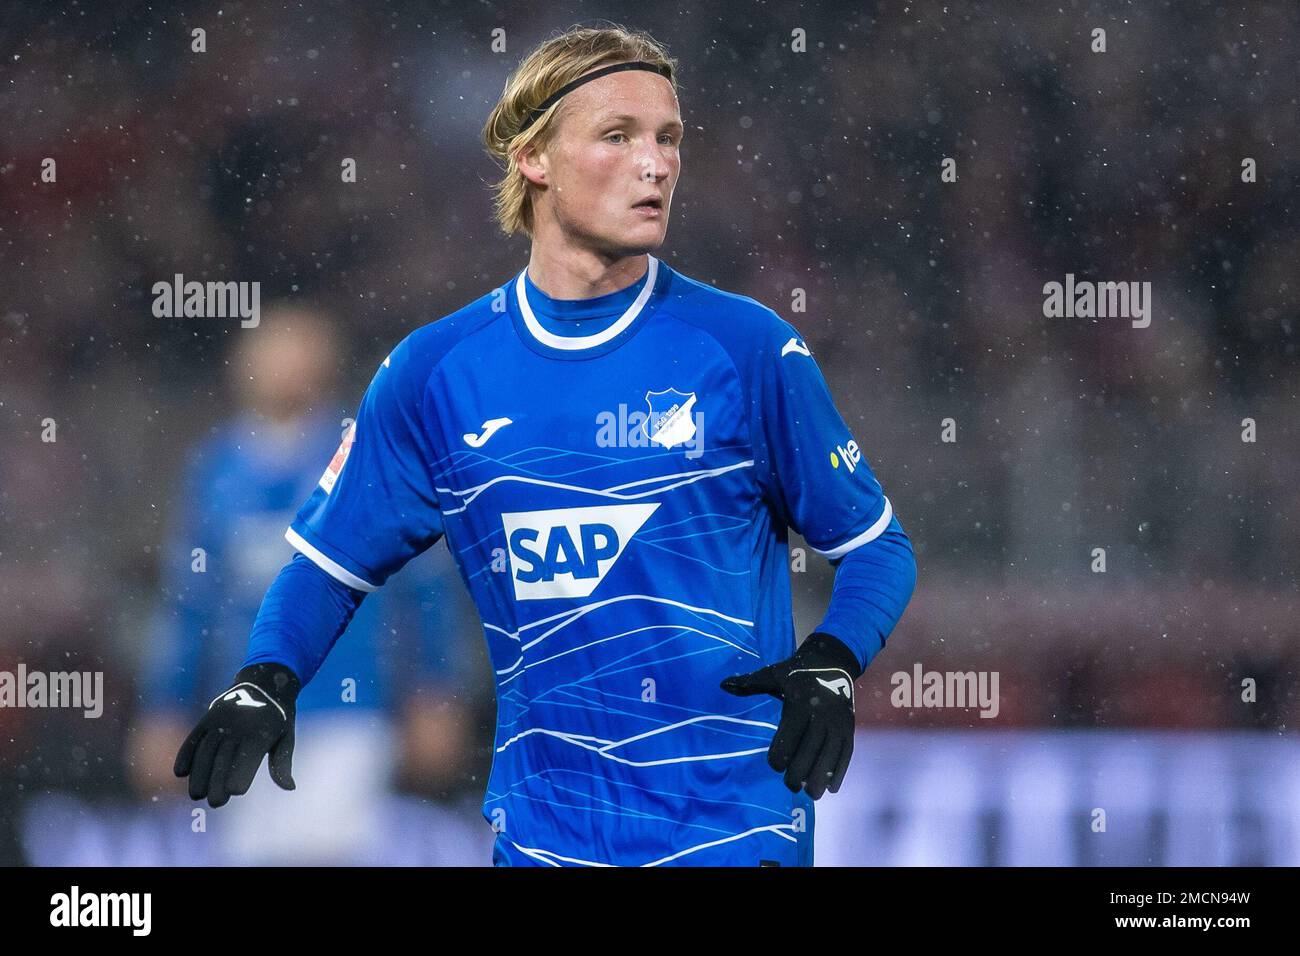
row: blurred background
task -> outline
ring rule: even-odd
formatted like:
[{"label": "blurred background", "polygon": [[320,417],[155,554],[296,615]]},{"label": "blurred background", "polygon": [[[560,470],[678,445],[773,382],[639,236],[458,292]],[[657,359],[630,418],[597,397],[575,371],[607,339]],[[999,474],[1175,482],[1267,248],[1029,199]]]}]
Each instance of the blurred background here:
[{"label": "blurred background", "polygon": [[[273,788],[263,768],[249,796],[198,817],[169,766],[186,729],[239,663],[262,593],[292,552],[281,533],[324,469],[375,367],[404,335],[504,283],[527,263],[526,239],[504,239],[490,223],[492,165],[478,134],[512,67],[552,32],[601,17],[652,33],[679,59],[686,141],[663,261],[690,276],[760,300],[800,327],[917,552],[919,586],[902,621],[859,685],[860,736],[847,783],[817,806],[819,864],[1300,864],[1300,600],[1300,375],[1300,112],[1295,108],[1300,12],[1295,3],[668,3],[178,3],[0,4],[0,669],[103,671],[105,713],[0,708],[0,862],[7,864],[387,863],[488,865],[492,832],[479,813],[496,718],[479,623],[441,543],[368,600],[303,698],[292,796]],[[260,281],[263,321],[154,317],[151,287],[179,272],[189,281]],[[1043,284],[1078,279],[1152,283],[1151,327],[1121,319],[1044,318]],[[923,670],[998,673],[999,713],[894,706],[892,674]],[[833,572],[817,555],[793,553],[797,633],[821,619]],[[193,28],[206,30],[206,53],[191,51]],[[941,181],[943,159],[956,160],[956,182]]]}]

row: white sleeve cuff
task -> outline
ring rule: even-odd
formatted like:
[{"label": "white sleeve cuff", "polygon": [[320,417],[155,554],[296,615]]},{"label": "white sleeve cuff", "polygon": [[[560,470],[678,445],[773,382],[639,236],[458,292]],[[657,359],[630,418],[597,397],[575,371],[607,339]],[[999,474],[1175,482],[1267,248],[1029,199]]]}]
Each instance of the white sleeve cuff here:
[{"label": "white sleeve cuff", "polygon": [[812,548],[818,553],[831,560],[838,559],[853,550],[873,540],[885,531],[892,519],[893,515],[892,506],[888,498],[884,496],[884,508],[882,514],[869,528],[845,542],[828,550]]},{"label": "white sleeve cuff", "polygon": [[299,551],[307,557],[322,570],[341,583],[356,590],[369,593],[378,590],[378,586],[369,583],[352,573],[324,554],[290,526],[285,533],[285,538]]}]

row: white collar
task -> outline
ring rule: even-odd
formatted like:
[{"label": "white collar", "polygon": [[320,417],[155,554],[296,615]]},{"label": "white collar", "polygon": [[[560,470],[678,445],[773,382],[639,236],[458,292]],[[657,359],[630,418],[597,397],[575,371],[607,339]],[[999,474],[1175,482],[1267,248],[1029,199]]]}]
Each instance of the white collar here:
[{"label": "white collar", "polygon": [[526,279],[527,267],[520,273],[515,283],[517,302],[526,328],[541,344],[557,349],[571,351],[595,347],[614,338],[628,327],[640,313],[653,292],[656,283],[658,263],[655,257],[650,254],[644,287],[623,315],[601,332],[583,336],[560,336],[547,330],[538,321],[528,302],[526,294]]}]

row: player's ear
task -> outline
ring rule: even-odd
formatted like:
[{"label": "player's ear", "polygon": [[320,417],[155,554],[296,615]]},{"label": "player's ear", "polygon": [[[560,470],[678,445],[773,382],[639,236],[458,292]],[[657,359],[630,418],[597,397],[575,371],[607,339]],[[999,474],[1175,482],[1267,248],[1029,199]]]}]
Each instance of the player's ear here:
[{"label": "player's ear", "polygon": [[534,143],[529,144],[516,154],[516,164],[521,173],[527,180],[535,185],[547,185],[548,160],[540,144]]}]

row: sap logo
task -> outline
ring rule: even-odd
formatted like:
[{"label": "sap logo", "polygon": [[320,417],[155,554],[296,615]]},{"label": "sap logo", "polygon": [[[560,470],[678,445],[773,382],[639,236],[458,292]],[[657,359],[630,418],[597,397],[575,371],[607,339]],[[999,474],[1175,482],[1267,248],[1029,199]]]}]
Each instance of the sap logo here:
[{"label": "sap logo", "polygon": [[659,502],[506,513],[501,516],[510,554],[516,600],[586,597],[590,595],[606,576],[631,539],[658,508]]},{"label": "sap logo", "polygon": [[853,473],[860,462],[862,455],[856,441],[851,440],[844,446],[837,446],[838,456],[835,451],[830,453],[830,461],[833,468],[838,468],[841,461],[845,464],[849,472]]}]

